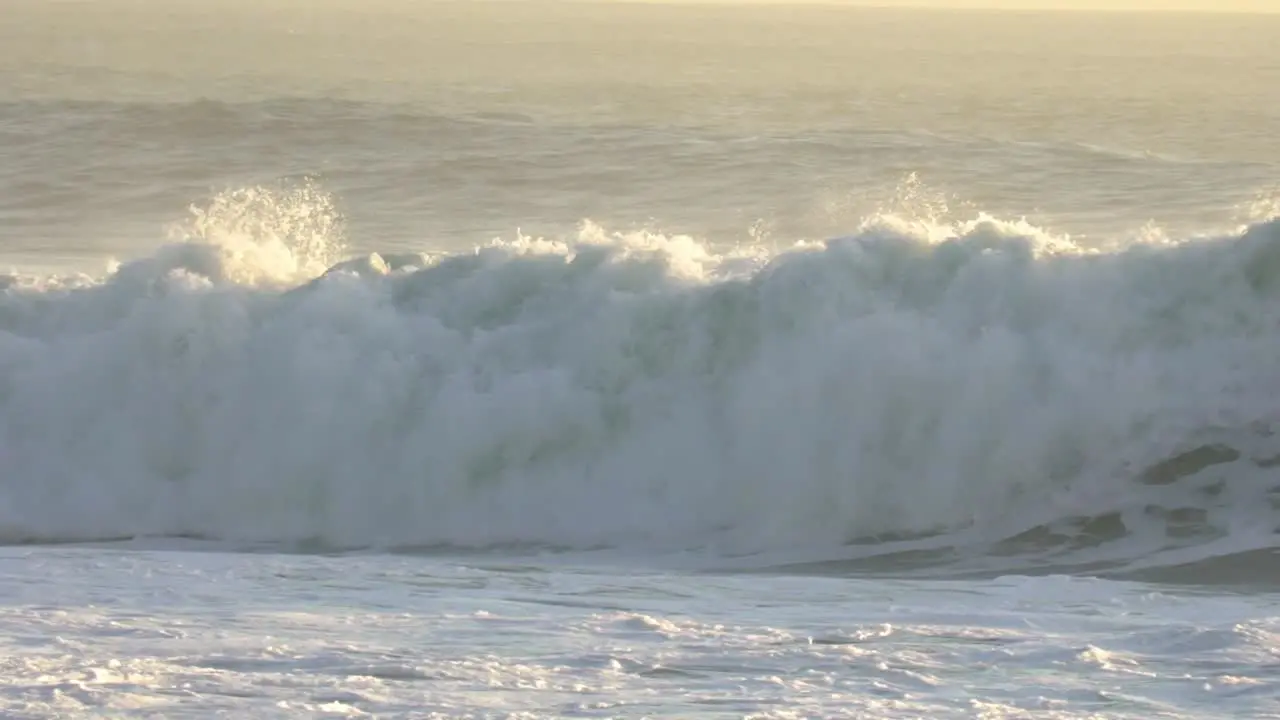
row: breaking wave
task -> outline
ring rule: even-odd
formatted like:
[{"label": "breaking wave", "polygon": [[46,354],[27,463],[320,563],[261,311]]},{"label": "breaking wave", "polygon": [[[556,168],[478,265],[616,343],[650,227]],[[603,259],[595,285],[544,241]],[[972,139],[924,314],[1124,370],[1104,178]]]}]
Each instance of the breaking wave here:
[{"label": "breaking wave", "polygon": [[951,225],[877,214],[846,237],[769,252],[754,246],[723,253],[687,237],[613,232],[587,223],[576,237],[552,241],[519,236],[458,254],[372,254],[342,261],[342,220],[324,193],[306,188],[287,192],[252,189],[225,194],[199,210],[173,243],[97,278],[9,277],[0,300],[0,538],[10,542],[60,542],[155,536],[344,548],[523,546],[656,552],[693,551],[718,558],[859,558],[920,553],[932,558],[1070,558],[1072,562],[1154,563],[1267,548],[1275,544],[1280,455],[1280,220],[1261,221],[1222,236],[1173,240],[1153,235],[1114,250],[1089,250],[1028,224],[981,216]]}]

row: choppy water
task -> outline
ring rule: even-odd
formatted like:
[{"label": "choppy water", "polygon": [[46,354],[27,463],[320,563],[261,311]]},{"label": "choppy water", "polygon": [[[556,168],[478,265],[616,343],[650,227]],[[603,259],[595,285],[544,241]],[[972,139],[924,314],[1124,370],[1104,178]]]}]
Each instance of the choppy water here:
[{"label": "choppy water", "polygon": [[1003,578],[980,583],[751,575],[688,576],[629,567],[576,566],[538,559],[451,561],[372,555],[339,559],[310,556],[52,550],[3,553],[7,600],[0,612],[0,630],[17,653],[5,659],[0,689],[14,715],[208,716],[547,717],[1274,717],[1277,625],[1272,594],[1201,593],[1074,577]]},{"label": "choppy water", "polygon": [[1280,23],[1266,16],[938,13],[809,8],[476,3],[166,6],[135,0],[78,5],[20,0],[0,26],[0,264],[0,477],[0,707],[8,715],[594,717],[1280,717],[1276,625],[1280,356],[1280,140]]}]

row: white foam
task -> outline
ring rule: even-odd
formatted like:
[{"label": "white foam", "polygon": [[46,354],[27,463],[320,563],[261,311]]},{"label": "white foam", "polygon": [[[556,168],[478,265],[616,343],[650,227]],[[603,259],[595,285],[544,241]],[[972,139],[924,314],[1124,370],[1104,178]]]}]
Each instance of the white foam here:
[{"label": "white foam", "polygon": [[[1268,459],[1280,375],[1280,221],[1262,222],[1223,237],[1139,243],[1111,252],[1086,251],[1032,226],[985,217],[950,225],[877,215],[848,237],[767,256],[752,248],[725,256],[686,237],[612,233],[588,224],[576,238],[498,242],[459,257],[365,258],[330,271],[342,224],[322,195],[241,191],[202,209],[183,240],[94,282],[14,281],[0,297],[0,528],[6,539],[65,540],[178,534],[234,541],[316,541],[335,546],[522,544],[727,552],[828,548],[872,535],[965,532],[969,542],[996,540],[1065,518],[1121,512],[1130,532],[1159,521],[1146,508],[1195,508],[1209,532],[1228,533],[1242,512],[1273,518],[1266,498],[1275,474],[1250,461]],[[1186,470],[1196,478],[1144,485],[1137,477],[1159,461],[1206,443],[1232,444],[1245,455],[1232,464]]]}]

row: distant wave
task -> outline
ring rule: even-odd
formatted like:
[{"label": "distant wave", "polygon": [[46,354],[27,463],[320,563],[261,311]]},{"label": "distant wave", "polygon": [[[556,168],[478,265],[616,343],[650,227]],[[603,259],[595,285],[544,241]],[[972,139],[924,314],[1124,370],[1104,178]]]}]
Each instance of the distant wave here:
[{"label": "distant wave", "polygon": [[793,558],[845,558],[900,552],[1149,561],[1153,553],[1236,552],[1274,544],[1280,455],[1280,220],[1262,221],[1222,237],[1146,241],[1112,252],[1088,251],[1025,223],[980,217],[953,226],[882,214],[867,219],[852,235],[771,254],[757,247],[722,255],[688,237],[612,233],[588,223],[577,237],[551,241],[521,237],[457,255],[343,256],[341,219],[322,191],[292,190],[241,189],[200,208],[178,241],[99,278],[10,277],[0,294],[0,537],[7,542],[61,542],[152,536],[350,548],[526,546]]}]

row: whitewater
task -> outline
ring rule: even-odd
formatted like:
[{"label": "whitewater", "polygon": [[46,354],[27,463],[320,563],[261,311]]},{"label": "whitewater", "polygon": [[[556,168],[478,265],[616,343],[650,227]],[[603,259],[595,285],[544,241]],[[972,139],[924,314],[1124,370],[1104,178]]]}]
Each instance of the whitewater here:
[{"label": "whitewater", "polygon": [[[1267,716],[1276,706],[1273,580],[1276,530],[1276,282],[1280,219],[1262,220],[1225,235],[1173,240],[1155,235],[1114,250],[1086,249],[1028,224],[981,216],[955,225],[878,214],[848,236],[767,253],[757,245],[718,252],[688,237],[611,232],[588,222],[573,238],[496,240],[463,254],[372,253],[343,258],[343,223],[326,193],[306,185],[231,191],[194,210],[174,243],[98,276],[10,276],[1,305],[0,522],[7,593],[0,626],[12,648],[0,696],[14,715],[543,717],[698,716],[1027,717]],[[1173,583],[1155,592],[1133,581]]]},{"label": "whitewater", "polygon": [[1154,563],[1158,558],[1268,548],[1274,543],[1278,360],[1280,220],[1263,220],[1229,236],[1137,242],[1118,250],[1086,250],[1027,224],[982,216],[953,226],[889,216],[870,217],[855,234],[772,253],[755,246],[717,252],[689,237],[612,233],[589,223],[573,238],[496,240],[464,254],[373,253],[339,261],[343,228],[329,197],[307,183],[287,190],[253,188],[221,194],[178,229],[188,237],[99,277],[11,277],[0,307],[4,480],[0,536],[11,542],[64,542],[165,536],[324,549],[535,548],[702,551],[722,555],[815,551],[856,557],[921,547],[969,556],[1006,543],[1026,544],[1017,561]]},{"label": "whitewater", "polygon": [[10,0],[0,23],[0,716],[18,718],[396,717],[419,718],[1280,718],[1280,138],[1275,16],[902,10],[813,5],[586,2],[199,2]]}]

